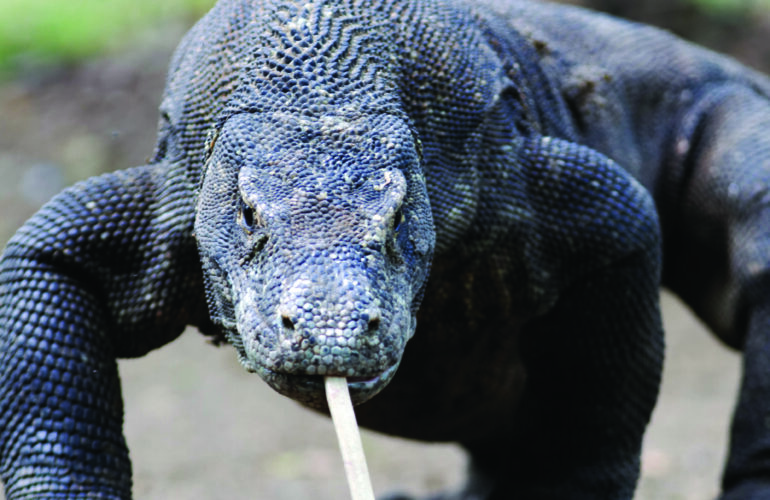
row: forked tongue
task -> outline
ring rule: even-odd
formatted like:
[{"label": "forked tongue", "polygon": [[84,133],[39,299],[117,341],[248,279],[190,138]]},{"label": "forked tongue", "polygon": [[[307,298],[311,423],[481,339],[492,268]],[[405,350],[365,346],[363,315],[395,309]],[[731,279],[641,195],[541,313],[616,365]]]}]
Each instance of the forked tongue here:
[{"label": "forked tongue", "polygon": [[346,377],[325,377],[325,387],[326,397],[337,436],[342,456],[347,479],[352,500],[374,500],[374,496],[354,411],[350,397]]}]

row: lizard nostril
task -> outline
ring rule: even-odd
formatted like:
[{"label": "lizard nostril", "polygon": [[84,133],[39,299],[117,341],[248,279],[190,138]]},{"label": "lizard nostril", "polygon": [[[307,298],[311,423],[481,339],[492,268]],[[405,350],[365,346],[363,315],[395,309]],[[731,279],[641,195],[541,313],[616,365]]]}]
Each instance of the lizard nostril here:
[{"label": "lizard nostril", "polygon": [[284,328],[288,330],[294,330],[294,323],[288,315],[284,314],[283,316],[282,314],[282,323]]},{"label": "lizard nostril", "polygon": [[369,320],[368,325],[368,332],[369,334],[373,334],[377,333],[378,330],[380,325],[380,318],[378,317],[374,317]]}]

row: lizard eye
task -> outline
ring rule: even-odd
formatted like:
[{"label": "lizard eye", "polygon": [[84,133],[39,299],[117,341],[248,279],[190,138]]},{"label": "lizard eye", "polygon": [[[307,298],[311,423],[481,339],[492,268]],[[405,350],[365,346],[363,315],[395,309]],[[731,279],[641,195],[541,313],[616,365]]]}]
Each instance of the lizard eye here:
[{"label": "lizard eye", "polygon": [[399,248],[398,240],[399,238],[399,233],[403,226],[405,219],[400,207],[394,214],[391,224],[391,237],[386,240],[386,252],[395,264],[400,265],[404,262],[403,261]]},{"label": "lizard eye", "polygon": [[256,218],[254,208],[242,201],[239,208],[239,214],[238,218],[240,223],[247,232],[252,233],[256,228]]},{"label": "lizard eye", "polygon": [[244,264],[253,260],[265,247],[269,238],[267,234],[262,230],[263,224],[261,219],[255,209],[243,200],[241,200],[238,213],[238,221],[245,231],[250,242],[249,249],[241,263]]},{"label": "lizard eye", "polygon": [[402,209],[400,207],[394,215],[392,225],[392,230],[395,235],[399,235],[398,234],[402,228],[403,224],[405,220]]}]

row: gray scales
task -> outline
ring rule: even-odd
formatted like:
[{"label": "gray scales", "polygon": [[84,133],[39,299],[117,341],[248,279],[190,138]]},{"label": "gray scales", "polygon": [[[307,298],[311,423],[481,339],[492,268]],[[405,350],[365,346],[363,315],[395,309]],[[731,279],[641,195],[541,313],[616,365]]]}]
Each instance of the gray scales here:
[{"label": "gray scales", "polygon": [[8,498],[130,498],[131,469],[122,429],[122,405],[115,358],[139,356],[176,338],[187,324],[234,346],[243,365],[284,395],[323,411],[322,375],[347,376],[360,423],[376,430],[417,439],[459,441],[473,459],[466,489],[447,498],[631,498],[638,476],[642,436],[657,396],[664,351],[657,292],[661,283],[679,295],[725,343],[744,350],[744,377],[733,423],[722,499],[764,498],[770,495],[770,346],[770,100],[770,81],[736,63],[652,29],[572,8],[525,2],[470,3],[408,0],[299,2],[223,0],[184,38],[171,63],[154,156],[147,165],[89,179],[60,193],[31,218],[9,242],[0,264],[0,469]]}]

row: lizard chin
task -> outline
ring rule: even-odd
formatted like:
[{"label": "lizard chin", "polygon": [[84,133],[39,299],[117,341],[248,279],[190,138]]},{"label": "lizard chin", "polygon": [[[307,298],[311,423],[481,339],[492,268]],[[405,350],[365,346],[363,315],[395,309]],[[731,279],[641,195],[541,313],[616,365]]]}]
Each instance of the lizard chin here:
[{"label": "lizard chin", "polygon": [[[320,375],[308,375],[281,373],[260,366],[255,370],[268,385],[281,394],[311,408],[324,412],[328,412],[324,386],[324,377]],[[386,387],[396,373],[399,364],[395,364],[379,374],[371,377],[347,377],[352,404],[357,405],[369,400]]]}]

